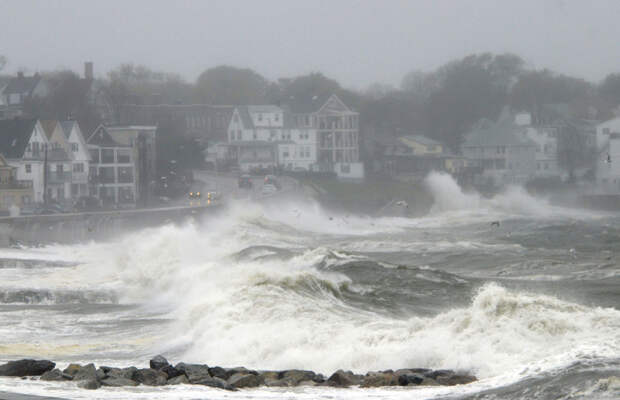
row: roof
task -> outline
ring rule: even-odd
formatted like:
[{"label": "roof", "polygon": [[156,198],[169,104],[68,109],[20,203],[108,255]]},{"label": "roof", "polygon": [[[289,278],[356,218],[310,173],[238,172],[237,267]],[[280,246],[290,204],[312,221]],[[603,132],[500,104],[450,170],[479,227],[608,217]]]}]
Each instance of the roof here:
[{"label": "roof", "polygon": [[319,110],[327,101],[331,97],[331,93],[326,93],[321,95],[291,96],[289,98],[284,100],[284,102],[290,109],[292,113],[298,114],[302,114],[313,113]]},{"label": "roof", "polygon": [[254,128],[254,125],[251,117],[249,113],[248,106],[238,106],[237,109],[238,111],[244,127],[246,129],[250,129]]},{"label": "roof", "polygon": [[41,77],[35,74],[34,76],[28,77],[21,75],[11,78],[6,86],[3,91],[3,94],[31,93],[35,88],[41,79]]},{"label": "roof", "polygon": [[249,112],[252,113],[278,113],[284,111],[280,107],[273,105],[251,105],[247,106]]},{"label": "roof", "polygon": [[441,145],[443,144],[437,141],[421,135],[406,135],[408,136],[403,136],[402,139],[406,139],[411,140],[424,145]]},{"label": "roof", "polygon": [[41,125],[48,139],[50,139],[55,129],[57,124],[57,120],[40,120]]},{"label": "roof", "polygon": [[466,136],[464,147],[479,147],[502,146],[536,146],[535,142],[523,135],[524,129],[516,125],[510,116],[502,115],[498,122],[494,123],[486,119],[482,119],[476,125]]},{"label": "roof", "polygon": [[5,120],[0,120],[0,151],[7,159],[18,159],[23,157],[25,150],[34,130],[37,121],[33,119],[9,119]]},{"label": "roof", "polygon": [[64,132],[67,139],[68,139],[72,129],[76,121],[70,120],[68,121],[63,121],[59,122]]},{"label": "roof", "polygon": [[130,147],[119,143],[114,140],[103,125],[100,125],[90,136],[87,141],[88,144],[103,147]]}]

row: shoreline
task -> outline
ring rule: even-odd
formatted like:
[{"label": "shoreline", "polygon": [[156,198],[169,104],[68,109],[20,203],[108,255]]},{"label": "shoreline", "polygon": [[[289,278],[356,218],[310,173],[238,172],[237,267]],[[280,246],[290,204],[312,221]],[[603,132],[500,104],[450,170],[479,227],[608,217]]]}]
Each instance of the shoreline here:
[{"label": "shoreline", "polygon": [[[206,386],[229,391],[262,387],[294,387],[311,386],[341,388],[355,387],[366,388],[373,388],[391,386],[450,386],[466,384],[477,381],[475,376],[450,370],[435,370],[423,368],[410,368],[394,370],[370,371],[365,374],[358,374],[340,369],[328,377],[310,370],[253,370],[242,367],[227,368],[202,364],[191,364],[180,362],[173,366],[160,354],[149,361],[149,368],[138,368],[134,366],[119,368],[101,366],[97,367],[92,363],[84,365],[70,363],[62,372],[53,361],[26,359],[11,361],[0,366],[0,376],[13,377],[20,379],[39,376],[41,381],[76,382],[77,388],[95,390],[103,386],[111,387],[162,386],[184,384]],[[57,400],[59,398],[24,395],[7,392],[0,392],[0,400],[5,400],[2,395],[8,396],[6,400],[33,400],[40,399]]]}]

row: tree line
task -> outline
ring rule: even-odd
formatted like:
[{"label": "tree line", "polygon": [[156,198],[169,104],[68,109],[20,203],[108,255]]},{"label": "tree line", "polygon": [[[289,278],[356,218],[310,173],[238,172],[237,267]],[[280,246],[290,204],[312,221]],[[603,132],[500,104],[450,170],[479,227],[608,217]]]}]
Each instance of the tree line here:
[{"label": "tree line", "polygon": [[[271,81],[251,69],[228,66],[219,66],[205,70],[194,82],[188,82],[178,74],[151,70],[146,66],[123,64],[108,72],[106,78],[98,80],[99,85],[106,94],[116,114],[123,104],[187,104],[196,103],[221,105],[268,104],[284,104],[293,96],[318,96],[335,93],[349,105],[360,112],[362,135],[368,145],[372,137],[382,135],[395,136],[409,134],[422,134],[443,142],[454,151],[458,151],[466,132],[481,118],[495,119],[506,104],[516,110],[530,112],[536,121],[544,104],[567,103],[577,117],[602,119],[610,118],[620,102],[620,73],[610,74],[598,84],[545,69],[530,69],[517,54],[474,54],[449,62],[430,72],[413,71],[405,75],[399,88],[376,83],[361,91],[350,90],[319,72]],[[28,106],[31,114],[48,118],[65,118],[69,115],[96,125],[97,113],[90,108],[79,76],[71,71],[56,71],[45,74],[52,84],[48,97],[30,102]],[[0,56],[0,68],[6,64],[7,58]]]}]

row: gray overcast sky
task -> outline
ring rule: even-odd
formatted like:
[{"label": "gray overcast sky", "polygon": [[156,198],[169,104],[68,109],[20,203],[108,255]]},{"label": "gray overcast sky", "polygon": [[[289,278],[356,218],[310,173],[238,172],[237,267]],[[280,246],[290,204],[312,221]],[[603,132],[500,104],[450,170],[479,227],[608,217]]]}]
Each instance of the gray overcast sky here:
[{"label": "gray overcast sky", "polygon": [[163,0],[115,0],[97,1],[75,0],[0,0],[0,53],[10,58],[6,71],[13,72],[23,67],[29,72],[67,67],[81,73],[83,61],[94,60],[96,76],[102,76],[120,63],[129,62],[146,65],[154,69],[179,73],[189,80],[194,80],[204,69],[221,64],[252,68],[270,79],[319,71],[351,88],[363,88],[375,82],[399,85],[404,74],[413,69],[430,70],[450,60],[475,52],[513,52],[520,55],[533,67],[550,69],[595,81],[612,72],[620,72],[620,0],[506,0],[426,0],[205,0],[201,1]]}]

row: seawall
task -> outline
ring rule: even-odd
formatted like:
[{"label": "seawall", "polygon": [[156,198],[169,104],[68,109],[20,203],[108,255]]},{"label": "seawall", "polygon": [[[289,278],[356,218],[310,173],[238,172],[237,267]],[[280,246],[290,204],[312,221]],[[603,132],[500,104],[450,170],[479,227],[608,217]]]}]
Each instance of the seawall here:
[{"label": "seawall", "polygon": [[7,247],[14,244],[36,245],[48,243],[74,243],[92,240],[102,240],[111,238],[124,232],[155,226],[171,222],[177,223],[192,218],[219,210],[222,206],[218,203],[208,205],[170,207],[160,208],[123,210],[29,216],[7,217],[0,217],[0,247]]}]

